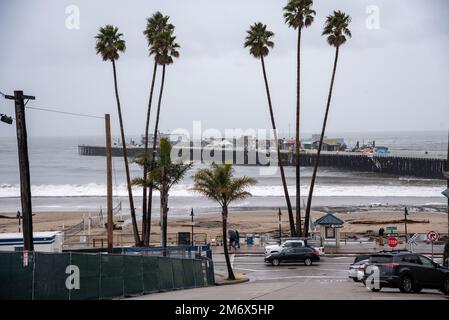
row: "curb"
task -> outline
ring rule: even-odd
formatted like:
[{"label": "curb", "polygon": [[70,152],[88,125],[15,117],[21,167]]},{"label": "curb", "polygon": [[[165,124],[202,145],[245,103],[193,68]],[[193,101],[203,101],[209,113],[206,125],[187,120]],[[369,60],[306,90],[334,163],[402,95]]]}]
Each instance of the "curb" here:
[{"label": "curb", "polygon": [[242,279],[236,280],[228,281],[220,283],[215,283],[215,286],[231,285],[238,284],[248,282],[249,282],[249,278],[244,278],[246,279]]},{"label": "curb", "polygon": [[[223,281],[225,282],[218,282],[213,283],[217,286],[228,285],[238,284],[250,281],[251,280],[247,277],[243,278],[245,279],[228,280]],[[214,273],[214,275],[219,275],[225,277],[222,274],[218,273]]]}]

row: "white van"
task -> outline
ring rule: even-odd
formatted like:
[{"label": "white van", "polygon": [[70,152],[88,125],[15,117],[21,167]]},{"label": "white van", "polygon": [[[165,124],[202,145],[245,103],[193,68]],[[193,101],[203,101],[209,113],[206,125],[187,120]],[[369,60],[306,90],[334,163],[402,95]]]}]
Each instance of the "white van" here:
[{"label": "white van", "polygon": [[[63,242],[63,232],[59,231],[55,232],[34,232],[33,235],[34,251],[41,252],[62,252]],[[23,233],[0,233],[0,251],[21,251],[24,245],[23,240]]]}]

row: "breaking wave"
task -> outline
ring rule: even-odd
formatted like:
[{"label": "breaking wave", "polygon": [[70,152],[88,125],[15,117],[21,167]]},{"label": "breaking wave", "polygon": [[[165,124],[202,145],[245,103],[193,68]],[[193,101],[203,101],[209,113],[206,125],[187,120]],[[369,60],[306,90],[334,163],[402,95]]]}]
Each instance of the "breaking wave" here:
[{"label": "breaking wave", "polygon": [[[314,195],[322,197],[340,197],[344,196],[357,197],[417,197],[421,198],[436,197],[442,197],[441,193],[444,187],[432,186],[411,186],[355,185],[316,185]],[[31,190],[33,197],[106,197],[106,185],[93,183],[87,184],[59,184],[33,185]],[[249,189],[253,196],[266,197],[272,196],[277,197],[283,196],[283,189],[281,185],[273,185],[269,186],[255,186]],[[173,187],[169,196],[182,197],[199,197],[201,196],[190,190],[193,185],[181,184]],[[1,184],[0,187],[0,198],[20,197],[20,185]],[[121,184],[113,187],[113,192],[115,196],[127,196],[127,189],[125,184]],[[307,195],[309,186],[304,184],[301,188],[302,195]],[[140,195],[140,187],[133,187],[136,196]],[[291,195],[293,195],[295,190],[293,185],[289,189]],[[154,195],[158,195],[157,190]]]}]

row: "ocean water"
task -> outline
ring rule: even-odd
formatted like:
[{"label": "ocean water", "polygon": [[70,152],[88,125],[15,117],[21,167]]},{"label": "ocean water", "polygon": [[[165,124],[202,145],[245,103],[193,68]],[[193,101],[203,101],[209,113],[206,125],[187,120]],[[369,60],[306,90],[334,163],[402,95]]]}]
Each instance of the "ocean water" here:
[{"label": "ocean water", "polygon": [[[103,137],[29,137],[30,167],[34,212],[53,211],[96,211],[106,206],[106,157],[78,156],[78,144],[104,144]],[[314,207],[339,208],[364,207],[368,208],[381,207],[401,208],[405,206],[430,208],[438,211],[448,202],[440,193],[445,189],[446,181],[421,179],[336,170],[331,168],[320,168],[314,195]],[[357,139],[360,143],[376,140],[376,144],[388,146],[392,151],[423,151],[445,153],[447,149],[447,132],[429,132],[415,133],[405,132],[403,133],[350,133],[337,135],[345,138],[349,145],[355,145]],[[17,149],[15,138],[0,137],[0,212],[15,212],[20,209],[20,193]],[[259,183],[250,190],[254,197],[234,204],[235,209],[286,207],[279,173],[265,176],[259,167],[251,167],[235,166],[235,174],[239,176],[245,175],[255,178]],[[193,183],[192,177],[198,168],[206,167],[206,164],[196,164],[180,184],[175,186],[170,193],[170,215],[189,215],[191,207],[198,213],[219,210],[216,204],[191,191]],[[113,184],[114,200],[116,204],[121,201],[126,213],[128,204],[123,162],[122,158],[113,157]],[[301,168],[302,175],[301,186],[302,201],[306,200],[312,168]],[[294,167],[286,167],[290,195],[295,194]],[[135,201],[138,212],[141,205],[141,189],[134,188]],[[131,164],[131,176],[136,177],[142,174],[141,169],[135,164]],[[158,198],[154,202],[158,211]],[[295,203],[294,196],[291,203]]]}]

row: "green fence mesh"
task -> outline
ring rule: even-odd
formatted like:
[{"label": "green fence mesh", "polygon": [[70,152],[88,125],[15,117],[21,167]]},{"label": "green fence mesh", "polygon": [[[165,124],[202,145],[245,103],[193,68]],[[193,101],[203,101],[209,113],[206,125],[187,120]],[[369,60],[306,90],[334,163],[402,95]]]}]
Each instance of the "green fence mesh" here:
[{"label": "green fence mesh", "polygon": [[116,297],[124,297],[124,292],[123,267],[124,256],[120,255],[111,255],[101,254],[100,275],[100,299],[110,299]]},{"label": "green fence mesh", "polygon": [[71,264],[79,268],[80,284],[79,289],[75,290],[70,290],[70,299],[75,300],[98,299],[100,295],[100,268],[101,258],[99,254],[71,253]]},{"label": "green fence mesh", "polygon": [[159,257],[158,259],[159,275],[159,289],[165,291],[174,289],[173,275],[172,260],[171,258],[165,257]]},{"label": "green fence mesh", "polygon": [[46,253],[34,253],[35,262],[34,263],[34,299],[65,300],[69,300],[69,291],[66,286],[66,280],[68,276],[66,273],[66,269],[70,264],[70,253],[62,253],[58,254]]},{"label": "green fence mesh", "polygon": [[203,268],[203,264],[201,260],[193,260],[194,270],[195,286],[198,287],[204,286],[206,285],[205,280],[205,276]]},{"label": "green fence mesh", "polygon": [[183,259],[182,262],[183,266],[184,278],[184,284],[185,288],[191,288],[195,287],[195,280],[193,260],[189,259]]},{"label": "green fence mesh", "polygon": [[184,278],[182,259],[173,258],[172,260],[173,280],[173,284],[174,288],[178,289],[183,288],[185,287]]},{"label": "green fence mesh", "polygon": [[144,293],[150,293],[159,291],[159,268],[158,257],[143,256],[143,279]]},{"label": "green fence mesh", "polygon": [[124,267],[123,271],[124,283],[124,292],[125,296],[131,296],[139,294],[143,294],[144,289],[143,288],[143,257],[139,255],[134,256],[132,255],[124,255]]},{"label": "green fence mesh", "polygon": [[54,300],[107,299],[138,295],[145,293],[203,286],[213,284],[213,266],[212,261],[136,255],[112,255],[97,253],[29,253],[25,262],[23,252],[0,252],[0,299],[50,299]]},{"label": "green fence mesh", "polygon": [[27,300],[33,298],[33,266],[34,256],[31,252],[28,256],[27,266],[24,266],[23,259],[23,254],[18,252],[0,252],[0,299],[10,299]]},{"label": "green fence mesh", "polygon": [[205,260],[204,262],[206,266],[207,282],[208,285],[214,285],[215,283],[214,269],[213,262],[211,259],[207,259],[209,260]]}]

